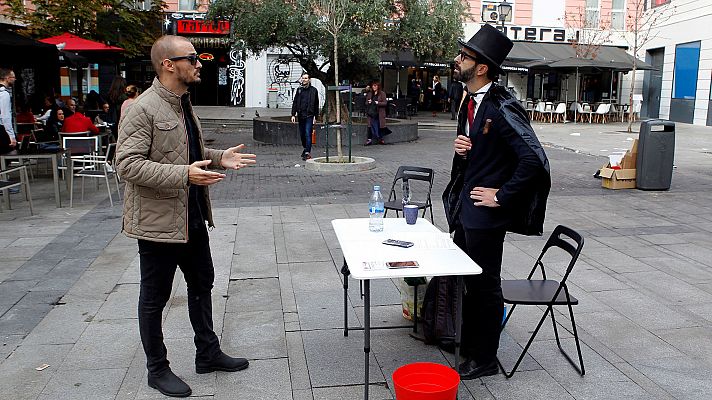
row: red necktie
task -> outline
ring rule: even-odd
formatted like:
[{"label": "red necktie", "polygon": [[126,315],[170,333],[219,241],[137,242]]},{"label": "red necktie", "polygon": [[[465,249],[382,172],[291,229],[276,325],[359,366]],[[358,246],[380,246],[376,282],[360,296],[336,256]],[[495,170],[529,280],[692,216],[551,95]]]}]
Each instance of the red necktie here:
[{"label": "red necktie", "polygon": [[467,114],[468,126],[471,130],[472,129],[472,125],[474,121],[476,104],[474,97],[470,97],[470,101],[468,104],[468,116]]}]

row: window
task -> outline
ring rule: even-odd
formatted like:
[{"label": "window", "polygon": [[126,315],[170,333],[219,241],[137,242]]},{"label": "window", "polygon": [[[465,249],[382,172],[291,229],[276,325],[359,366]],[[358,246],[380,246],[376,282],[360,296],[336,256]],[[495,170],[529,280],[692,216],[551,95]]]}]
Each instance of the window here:
[{"label": "window", "polygon": [[134,0],[134,8],[138,10],[148,11],[151,10],[152,4],[152,0]]},{"label": "window", "polygon": [[682,44],[676,46],[674,75],[673,94],[673,99],[695,99],[700,55],[700,41]]},{"label": "window", "polygon": [[656,7],[662,5],[670,3],[671,0],[651,0],[651,3],[652,7]]},{"label": "window", "polygon": [[611,19],[611,28],[619,30],[623,30],[625,26],[625,0],[612,0]]},{"label": "window", "polygon": [[599,28],[599,0],[586,0],[586,14],[585,19],[584,28]]},{"label": "window", "polygon": [[179,0],[179,10],[184,11],[191,11],[196,9],[196,0]]}]

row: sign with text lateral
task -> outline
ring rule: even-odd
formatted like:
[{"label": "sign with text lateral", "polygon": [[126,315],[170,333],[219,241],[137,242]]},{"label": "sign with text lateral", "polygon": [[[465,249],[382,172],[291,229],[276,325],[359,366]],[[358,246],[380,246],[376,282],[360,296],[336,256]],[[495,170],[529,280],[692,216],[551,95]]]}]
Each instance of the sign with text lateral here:
[{"label": "sign with text lateral", "polygon": [[219,35],[225,35],[230,33],[230,21],[218,21],[216,22],[208,20],[194,20],[182,19],[176,21],[177,34],[196,34]]}]

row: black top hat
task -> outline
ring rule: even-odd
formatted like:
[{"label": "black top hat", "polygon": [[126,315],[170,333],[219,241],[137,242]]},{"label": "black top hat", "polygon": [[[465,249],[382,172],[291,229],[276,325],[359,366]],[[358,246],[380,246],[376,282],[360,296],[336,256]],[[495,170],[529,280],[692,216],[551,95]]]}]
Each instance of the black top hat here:
[{"label": "black top hat", "polygon": [[495,68],[496,72],[500,74],[504,72],[500,66],[504,61],[506,57],[514,45],[511,40],[497,29],[489,24],[484,24],[479,31],[466,42],[458,40],[459,45],[469,49],[477,53],[477,55],[485,59],[490,66]]}]

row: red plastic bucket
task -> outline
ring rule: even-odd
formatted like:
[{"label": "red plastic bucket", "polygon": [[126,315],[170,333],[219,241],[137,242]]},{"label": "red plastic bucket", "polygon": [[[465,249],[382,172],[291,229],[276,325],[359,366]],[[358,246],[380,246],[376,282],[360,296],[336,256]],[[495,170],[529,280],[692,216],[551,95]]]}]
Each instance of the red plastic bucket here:
[{"label": "red plastic bucket", "polygon": [[453,369],[444,365],[434,363],[420,362],[405,365],[395,370],[392,376],[395,390],[396,400],[456,400],[458,388],[460,381],[459,374]]}]

